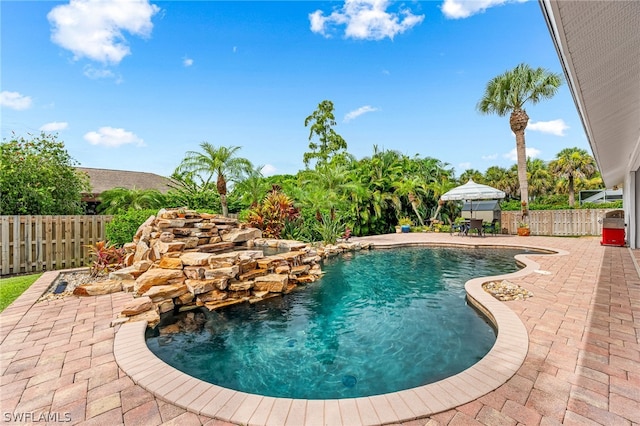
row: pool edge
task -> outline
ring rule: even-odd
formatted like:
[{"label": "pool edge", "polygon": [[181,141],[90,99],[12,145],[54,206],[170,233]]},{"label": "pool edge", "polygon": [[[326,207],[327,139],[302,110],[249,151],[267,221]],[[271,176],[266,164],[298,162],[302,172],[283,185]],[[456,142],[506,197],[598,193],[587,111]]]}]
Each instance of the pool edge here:
[{"label": "pool edge", "polygon": [[[160,360],[147,347],[145,339],[146,321],[121,324],[115,336],[114,353],[116,362],[132,381],[161,399],[195,413],[238,424],[282,425],[286,424],[307,425],[318,424],[369,425],[395,423],[425,417],[454,408],[475,400],[501,386],[515,374],[524,362],[529,346],[528,332],[519,317],[504,303],[499,301],[483,290],[482,283],[493,280],[521,277],[533,273],[540,265],[525,255],[517,255],[516,260],[526,266],[514,273],[472,279],[466,282],[467,299],[489,319],[497,329],[496,341],[490,351],[477,363],[457,374],[437,382],[397,392],[367,397],[326,400],[308,400],[267,397],[232,390],[208,383],[183,373]],[[463,246],[511,248],[528,248],[546,251],[550,256],[567,254],[561,250],[544,247],[500,244],[468,244],[400,243],[374,244],[374,248],[391,248],[407,246]]]}]

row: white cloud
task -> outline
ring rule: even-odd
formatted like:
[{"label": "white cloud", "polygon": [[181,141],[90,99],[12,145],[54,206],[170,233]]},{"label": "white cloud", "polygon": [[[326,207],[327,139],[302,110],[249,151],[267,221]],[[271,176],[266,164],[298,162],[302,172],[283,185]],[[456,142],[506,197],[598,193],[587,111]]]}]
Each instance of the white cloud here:
[{"label": "white cloud", "polygon": [[366,113],[378,111],[380,109],[367,105],[359,108],[350,112],[345,115],[344,120],[345,123],[350,121]]},{"label": "white cloud", "polygon": [[51,122],[41,126],[39,130],[49,132],[64,130],[68,128],[68,123],[66,122]]},{"label": "white cloud", "polygon": [[84,57],[104,63],[118,64],[123,58],[131,53],[126,39],[123,33],[125,31],[133,35],[144,37],[150,36],[153,26],[150,18],[161,9],[145,0],[71,0],[69,4],[54,7],[47,16],[52,27],[51,38],[53,42],[74,53],[74,60]]},{"label": "white cloud", "polygon": [[277,170],[276,167],[270,164],[266,164],[266,165],[262,167],[261,172],[263,176],[270,176],[276,174]]},{"label": "white cloud", "polygon": [[189,67],[193,65],[194,61],[194,60],[190,58],[186,58],[183,60],[183,64],[185,67]]},{"label": "white cloud", "polygon": [[237,46],[233,46],[232,50],[234,54],[235,53],[237,52]]},{"label": "white cloud", "polygon": [[88,78],[96,80],[97,79],[116,78],[116,75],[110,70],[106,68],[96,68],[91,65],[86,65],[83,70],[83,74]]},{"label": "white cloud", "polygon": [[558,136],[565,136],[565,130],[569,129],[569,127],[561,118],[556,120],[549,121],[543,122],[544,121],[534,122],[529,122],[527,128],[529,130],[552,134]]},{"label": "white cloud", "polygon": [[[541,151],[535,148],[527,147],[526,148],[526,157],[529,158],[536,158],[540,156],[541,152]],[[503,157],[515,162],[516,160],[517,162],[517,155],[516,148],[515,148],[510,151],[510,152],[503,155]]]},{"label": "white cloud", "polygon": [[484,155],[480,157],[484,160],[493,160],[497,159],[498,155],[499,154],[491,154],[489,155]]},{"label": "white cloud", "polygon": [[459,165],[458,165],[461,170],[467,170],[471,168],[471,162],[461,162],[463,163],[459,163]]},{"label": "white cloud", "polygon": [[109,147],[118,147],[127,144],[135,144],[138,146],[145,146],[144,141],[133,133],[120,128],[106,127],[102,127],[96,131],[91,131],[84,135],[84,139],[93,145],[99,145]]},{"label": "white cloud", "polygon": [[18,92],[2,91],[0,94],[0,105],[16,110],[23,110],[27,109],[31,107],[32,101],[30,97],[23,95]]},{"label": "white cloud", "polygon": [[408,9],[404,8],[396,12],[386,12],[391,3],[389,0],[346,0],[341,8],[334,10],[330,15],[325,16],[323,11],[319,10],[309,14],[310,26],[311,31],[328,37],[327,30],[332,26],[346,25],[345,37],[349,38],[371,40],[381,40],[387,37],[393,39],[395,35],[402,33],[423,21],[425,15],[415,15]]},{"label": "white cloud", "polygon": [[488,8],[511,2],[522,2],[528,0],[445,0],[441,8],[444,15],[448,18],[455,19],[466,18],[475,14],[484,12]]}]

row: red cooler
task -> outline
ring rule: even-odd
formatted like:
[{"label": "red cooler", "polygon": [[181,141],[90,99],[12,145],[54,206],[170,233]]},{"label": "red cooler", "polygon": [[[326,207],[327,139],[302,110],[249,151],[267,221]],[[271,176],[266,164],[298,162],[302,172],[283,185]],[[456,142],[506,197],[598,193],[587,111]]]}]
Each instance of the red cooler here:
[{"label": "red cooler", "polygon": [[624,212],[621,210],[618,210],[607,213],[603,221],[602,238],[601,245],[606,245],[619,246],[623,247],[626,243],[625,238],[625,233]]}]

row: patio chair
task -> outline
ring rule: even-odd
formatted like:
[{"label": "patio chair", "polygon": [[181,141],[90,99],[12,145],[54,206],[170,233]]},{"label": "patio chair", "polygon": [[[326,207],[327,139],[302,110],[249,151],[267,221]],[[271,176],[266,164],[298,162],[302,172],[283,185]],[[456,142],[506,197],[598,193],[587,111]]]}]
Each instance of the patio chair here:
[{"label": "patio chair", "polygon": [[478,234],[479,236],[483,236],[483,224],[481,219],[470,219],[470,224],[469,222],[467,234],[471,234],[470,233],[475,230]]},{"label": "patio chair", "polygon": [[456,223],[455,222],[451,224],[450,231],[451,236],[452,235],[456,232],[458,236],[466,235],[468,231],[468,222],[464,222]]}]

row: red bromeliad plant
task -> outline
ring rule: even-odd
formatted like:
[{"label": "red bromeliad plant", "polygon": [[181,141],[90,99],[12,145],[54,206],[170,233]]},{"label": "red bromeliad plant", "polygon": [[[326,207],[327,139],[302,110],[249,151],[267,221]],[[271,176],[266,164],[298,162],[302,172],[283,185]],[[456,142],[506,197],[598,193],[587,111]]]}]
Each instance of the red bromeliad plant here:
[{"label": "red bromeliad plant", "polygon": [[299,216],[299,211],[294,207],[293,202],[286,194],[279,192],[279,188],[274,187],[272,191],[267,195],[261,204],[259,204],[250,210],[248,218],[250,225],[262,230],[264,238],[280,238],[283,229],[286,221],[295,221]]},{"label": "red bromeliad plant", "polygon": [[112,244],[104,241],[100,241],[92,245],[86,245],[89,249],[89,254],[92,258],[92,263],[90,267],[90,275],[93,277],[108,273],[115,270],[120,269],[124,266],[124,261],[125,253],[124,248],[118,248]]}]

